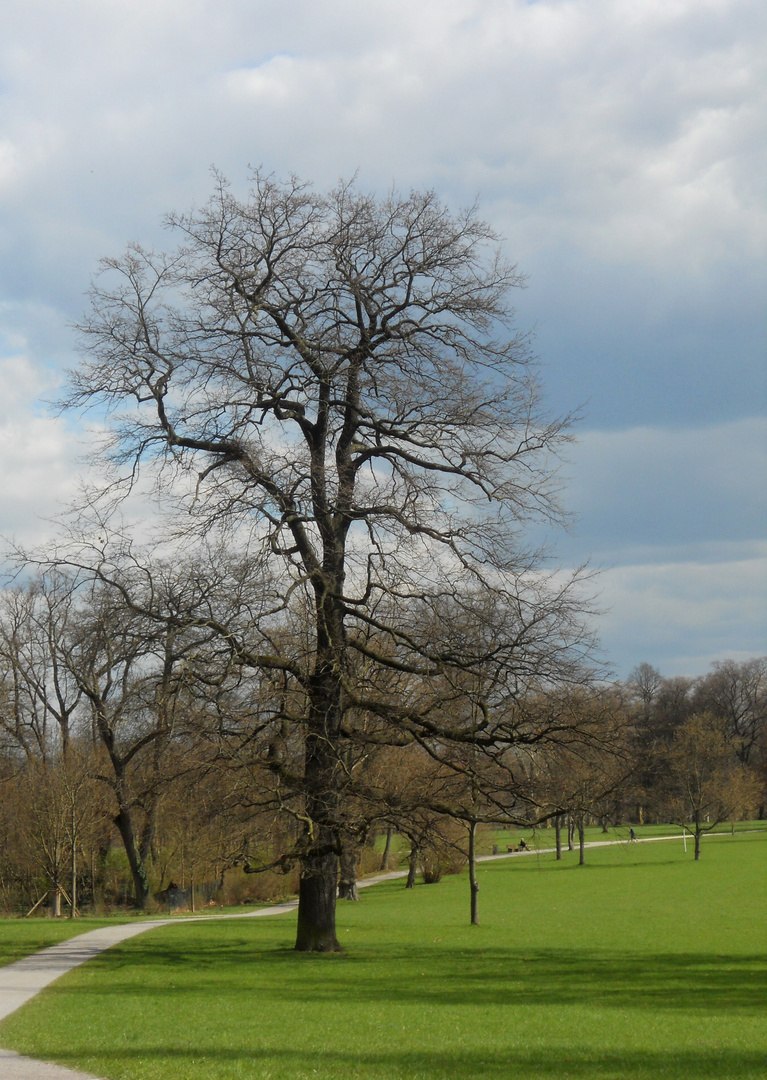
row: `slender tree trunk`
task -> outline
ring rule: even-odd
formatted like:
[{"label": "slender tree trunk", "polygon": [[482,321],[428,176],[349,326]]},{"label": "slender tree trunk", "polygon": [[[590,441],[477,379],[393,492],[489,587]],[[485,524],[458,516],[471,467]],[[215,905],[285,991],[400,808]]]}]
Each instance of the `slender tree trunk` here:
[{"label": "slender tree trunk", "polygon": [[340,861],[340,878],[338,892],[339,898],[355,901],[359,900],[357,884],[357,867],[358,845],[347,835],[343,835]]},{"label": "slender tree trunk", "polygon": [[557,814],[555,818],[555,832],[556,854],[556,860],[562,860],[561,819],[561,815]]},{"label": "slender tree trunk", "polygon": [[71,847],[70,870],[70,918],[74,919],[77,914],[76,906],[77,900],[77,866],[76,843],[76,831],[75,814],[73,808],[72,813],[72,836]]},{"label": "slender tree trunk", "polygon": [[584,818],[581,814],[578,819],[579,852],[579,865],[585,865],[585,833]]},{"label": "slender tree trunk", "polygon": [[470,892],[471,925],[479,925],[478,903],[479,889],[479,885],[476,874],[476,835],[477,823],[472,821],[469,827],[469,870]]},{"label": "slender tree trunk", "polygon": [[575,824],[572,815],[568,815],[567,823],[568,841],[568,851],[574,851],[574,844]]},{"label": "slender tree trunk", "polygon": [[419,850],[416,844],[411,842],[411,849],[409,857],[409,863],[408,874],[406,882],[406,889],[411,889],[415,887],[418,867]]},{"label": "slender tree trunk", "polygon": [[386,839],[381,861],[381,871],[384,871],[388,870],[389,859],[391,851],[392,837],[392,828],[388,826],[386,834]]},{"label": "slender tree trunk", "polygon": [[104,704],[97,696],[92,694],[91,698],[98,725],[98,734],[109,755],[114,774],[113,790],[119,810],[113,820],[121,836],[131,872],[134,889],[135,906],[141,910],[145,910],[150,894],[148,878],[145,864],[141,856],[135,832],[130,800],[125,760],[118,751],[114,734],[106,715]]},{"label": "slender tree trunk", "polygon": [[61,889],[55,882],[50,893],[50,907],[51,915],[55,918],[59,918],[61,915]]},{"label": "slender tree trunk", "polygon": [[694,858],[697,862],[700,858],[700,853],[702,830],[699,825],[699,823],[696,819],[695,825],[694,844]]},{"label": "slender tree trunk", "polygon": [[159,803],[159,794],[155,791],[150,798],[138,848],[139,856],[144,866],[149,863],[155,850],[156,826]]},{"label": "slender tree trunk", "polygon": [[135,904],[138,909],[142,910],[146,908],[150,893],[147,870],[140,857],[136,841],[131,812],[126,808],[121,808],[114,819],[124,845],[133,881]]}]

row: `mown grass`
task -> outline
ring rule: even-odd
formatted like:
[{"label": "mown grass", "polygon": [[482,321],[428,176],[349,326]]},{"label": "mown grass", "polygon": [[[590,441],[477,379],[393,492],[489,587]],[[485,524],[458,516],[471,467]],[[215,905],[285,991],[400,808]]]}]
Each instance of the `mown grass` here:
[{"label": "mown grass", "polygon": [[[482,836],[482,853],[490,852],[494,843],[502,853],[508,846],[517,846],[520,838],[524,838],[527,844],[535,848],[549,850],[555,848],[555,828],[538,827],[523,829],[502,829],[484,832]],[[618,841],[629,841],[629,825],[622,826],[611,826],[605,831],[599,826],[588,826],[585,831],[586,843]],[[721,836],[744,832],[764,832],[767,836],[767,821],[758,820],[734,823],[722,822],[715,826],[708,836]],[[654,824],[650,825],[634,825],[635,834],[640,839],[681,836],[681,830],[678,825],[666,824]],[[562,828],[562,843],[566,848],[567,842],[566,829]],[[578,839],[576,834],[575,843],[577,848]]]},{"label": "mown grass", "polygon": [[127,918],[100,919],[85,917],[73,920],[37,918],[24,919],[14,918],[0,919],[0,967],[13,962],[25,956],[78,935],[103,926],[127,922]]},{"label": "mown grass", "polygon": [[468,890],[465,876],[406,892],[398,882],[374,887],[356,904],[340,904],[338,922],[346,953],[335,956],[304,956],[292,952],[294,917],[181,924],[155,931],[112,950],[64,978],[0,1026],[1,1044],[109,1078],[181,1080],[444,1080],[682,1080],[764,1078],[767,1055],[767,945],[765,939],[767,834],[724,837],[706,845],[699,864],[675,842],[591,849],[587,866],[579,869],[575,852],[558,863],[550,853],[481,865],[481,927],[468,927]]}]

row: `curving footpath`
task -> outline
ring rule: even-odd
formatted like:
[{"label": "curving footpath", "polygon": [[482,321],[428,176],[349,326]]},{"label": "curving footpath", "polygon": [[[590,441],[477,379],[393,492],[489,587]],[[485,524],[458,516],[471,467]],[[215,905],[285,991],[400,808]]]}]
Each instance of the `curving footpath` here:
[{"label": "curving footpath", "polygon": [[[140,923],[99,928],[85,933],[0,968],[0,1020],[9,1015],[62,975],[111,947],[144,932],[166,925],[183,925],[216,918],[250,918],[281,914],[296,908],[297,900],[251,912],[202,916],[187,920],[171,919],[148,920]],[[56,1065],[35,1060],[0,1047],[0,1077],[4,1080],[97,1080],[90,1075]]]},{"label": "curving footpath", "polygon": [[[0,1021],[9,1015],[62,975],[111,947],[144,932],[166,925],[178,926],[216,919],[255,918],[282,914],[296,909],[297,901],[292,901],[245,913],[203,915],[181,920],[168,918],[101,928],[90,931],[0,968]],[[5,1080],[99,1080],[90,1074],[29,1058],[0,1047],[0,1079]],[[407,876],[407,871],[401,870],[378,874],[357,883],[362,888]],[[533,848],[521,852],[512,852],[478,857],[478,862],[522,857],[542,853]],[[624,840],[590,841],[585,847],[597,847],[628,843]],[[635,841],[641,843],[683,839],[678,836],[645,838]]]}]

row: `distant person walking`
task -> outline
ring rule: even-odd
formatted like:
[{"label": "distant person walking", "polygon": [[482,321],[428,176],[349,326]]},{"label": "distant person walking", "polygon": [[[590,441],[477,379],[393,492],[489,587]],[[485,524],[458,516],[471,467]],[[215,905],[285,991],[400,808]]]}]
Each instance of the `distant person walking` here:
[{"label": "distant person walking", "polygon": [[633,827],[630,827],[630,842],[636,841],[636,836],[635,831]]}]

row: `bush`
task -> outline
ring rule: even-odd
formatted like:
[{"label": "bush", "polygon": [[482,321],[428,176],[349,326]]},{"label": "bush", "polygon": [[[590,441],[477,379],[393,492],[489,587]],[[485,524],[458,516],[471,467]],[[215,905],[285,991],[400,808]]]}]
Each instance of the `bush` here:
[{"label": "bush", "polygon": [[296,869],[286,874],[280,874],[273,871],[265,871],[253,874],[247,874],[239,867],[227,872],[216,898],[218,903],[224,906],[233,906],[256,903],[281,901],[297,894],[298,888],[298,870]]},{"label": "bush", "polygon": [[434,829],[422,848],[421,862],[424,884],[438,883],[445,874],[459,874],[467,862],[467,857],[462,848],[466,841],[466,830],[456,822],[448,819],[440,822],[439,827]]}]

